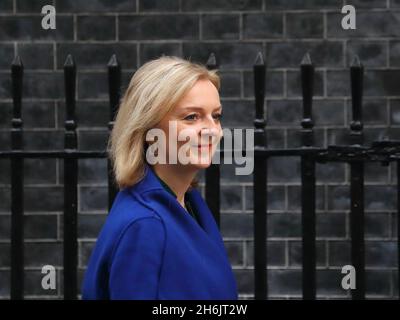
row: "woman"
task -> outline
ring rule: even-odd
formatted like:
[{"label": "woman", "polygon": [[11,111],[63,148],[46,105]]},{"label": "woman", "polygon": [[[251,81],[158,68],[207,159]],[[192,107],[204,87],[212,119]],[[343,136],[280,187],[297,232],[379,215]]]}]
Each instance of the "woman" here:
[{"label": "woman", "polygon": [[[222,130],[220,121],[222,109],[219,97],[220,79],[216,72],[207,70],[204,66],[177,57],[163,56],[145,64],[136,71],[122,100],[109,142],[109,148],[116,180],[120,189],[118,193],[92,253],[83,282],[83,299],[237,299],[237,287],[221,236],[211,213],[196,187],[196,174],[211,164],[211,159],[222,136]],[[165,137],[156,135],[164,132]]]}]

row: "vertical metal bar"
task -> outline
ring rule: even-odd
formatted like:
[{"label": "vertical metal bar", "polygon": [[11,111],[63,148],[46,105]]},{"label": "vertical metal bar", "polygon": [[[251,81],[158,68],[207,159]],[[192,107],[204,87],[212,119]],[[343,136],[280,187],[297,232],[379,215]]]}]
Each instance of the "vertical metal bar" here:
[{"label": "vertical metal bar", "polygon": [[[301,157],[301,178],[302,186],[301,190],[302,204],[302,264],[303,272],[302,285],[303,299],[316,299],[316,250],[315,245],[316,233],[315,202],[315,160],[312,155],[305,155]],[[301,122],[302,128],[302,143],[303,147],[310,147],[314,145],[313,125],[312,114],[313,82],[314,78],[314,69],[308,52],[304,57],[301,66],[302,87],[303,99],[303,118]]]},{"label": "vertical metal bar", "polygon": [[[113,54],[108,64],[108,72],[109,92],[110,114],[110,120],[108,124],[109,133],[110,135],[114,125],[114,121],[119,105],[120,100],[121,78],[121,67],[119,63],[115,54]],[[112,164],[110,159],[108,156],[107,160],[108,180],[108,208],[110,211],[118,190],[115,182],[115,178],[113,172]]]},{"label": "vertical metal bar", "polygon": [[[219,164],[213,163],[206,169],[205,178],[205,193],[206,201],[214,217],[219,228],[220,226],[220,168]],[[214,53],[211,53],[206,64],[206,65],[209,70],[213,70],[219,68]]]},{"label": "vertical metal bar", "polygon": [[[23,170],[24,160],[21,156],[16,158],[11,158],[11,292],[10,296],[12,300],[19,299],[23,299],[24,295],[24,219],[23,214],[24,210],[23,185],[24,181]],[[13,109],[13,114],[11,136],[11,147],[13,151],[23,149],[23,123],[21,117],[22,95],[23,73],[23,65],[19,57],[20,56],[16,56],[11,66]]]},{"label": "vertical metal bar", "polygon": [[265,80],[266,68],[261,51],[257,56],[253,69],[254,73],[254,86],[256,117],[254,121],[255,131],[254,137],[255,143],[255,156],[254,163],[253,186],[254,214],[254,264],[255,300],[267,299],[268,290],[267,285],[267,247],[266,243],[267,231],[267,158],[257,154],[257,150],[266,148],[266,138],[264,112]]},{"label": "vertical metal bar", "polygon": [[[71,300],[77,298],[77,267],[78,263],[77,254],[77,184],[78,173],[77,158],[67,156],[64,160],[64,300]],[[77,149],[77,141],[75,116],[76,67],[71,55],[68,56],[64,65],[66,104],[65,139],[65,152],[72,151]]]},{"label": "vertical metal bar", "polygon": [[[350,162],[351,196],[351,213],[350,220],[351,238],[352,242],[351,247],[351,251],[352,263],[356,271],[356,288],[352,292],[352,299],[365,299],[365,254],[364,231],[364,163],[360,161]],[[362,104],[363,86],[363,67],[356,55],[350,68],[352,97],[352,121],[350,125],[350,136],[354,145],[361,145],[363,141]]]}]

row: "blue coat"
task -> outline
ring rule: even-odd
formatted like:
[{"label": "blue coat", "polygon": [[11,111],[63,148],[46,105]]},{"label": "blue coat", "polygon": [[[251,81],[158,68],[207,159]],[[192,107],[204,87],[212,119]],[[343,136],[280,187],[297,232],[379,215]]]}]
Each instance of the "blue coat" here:
[{"label": "blue coat", "polygon": [[119,191],[95,245],[83,280],[82,299],[237,299],[237,289],[235,280],[219,230],[211,213],[200,193],[195,189],[186,192],[188,197],[198,215],[200,224],[196,222],[171,194],[164,189],[150,166],[146,164],[145,178],[135,185]]}]

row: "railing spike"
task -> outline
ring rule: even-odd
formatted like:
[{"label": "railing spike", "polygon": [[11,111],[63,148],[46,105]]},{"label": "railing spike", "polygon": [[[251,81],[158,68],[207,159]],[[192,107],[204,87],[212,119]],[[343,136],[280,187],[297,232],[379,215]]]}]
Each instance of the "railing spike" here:
[{"label": "railing spike", "polygon": [[258,52],[257,56],[254,63],[255,66],[261,65],[265,65],[264,59],[262,53],[263,52]]}]

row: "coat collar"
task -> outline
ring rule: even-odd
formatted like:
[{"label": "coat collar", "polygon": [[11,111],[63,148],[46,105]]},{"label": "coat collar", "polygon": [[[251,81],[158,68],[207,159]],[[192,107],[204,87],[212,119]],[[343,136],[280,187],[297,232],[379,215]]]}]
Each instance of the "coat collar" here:
[{"label": "coat collar", "polygon": [[[196,188],[191,188],[186,193],[188,199],[191,203],[198,214],[199,224],[190,216],[173,195],[164,188],[150,165],[146,163],[144,178],[133,186],[128,188],[128,192],[138,195],[143,199],[149,199],[151,205],[159,214],[167,216],[173,215],[175,219],[177,219],[189,227],[204,229],[201,231],[206,233],[210,236],[221,241],[221,237],[214,218],[206,203],[199,192]],[[190,219],[189,223],[186,219]]]}]

